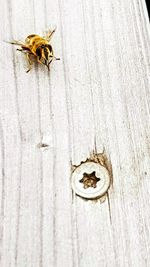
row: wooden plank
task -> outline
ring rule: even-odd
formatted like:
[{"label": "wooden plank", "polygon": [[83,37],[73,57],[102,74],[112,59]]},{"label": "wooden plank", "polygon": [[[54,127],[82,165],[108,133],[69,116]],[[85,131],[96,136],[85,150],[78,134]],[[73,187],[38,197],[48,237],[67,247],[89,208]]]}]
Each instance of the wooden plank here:
[{"label": "wooden plank", "polygon": [[[22,54],[16,52],[14,48],[1,41],[0,82],[0,144],[1,148],[0,161],[1,178],[0,183],[0,265],[6,267],[17,267],[77,266],[81,267],[116,266],[120,267],[133,266],[150,266],[150,225],[149,221],[150,215],[149,206],[150,186],[149,177],[150,173],[149,140],[149,62],[150,55],[149,44],[149,27],[146,7],[144,0],[85,1],[81,0],[73,1],[57,0],[33,1],[24,0],[12,1],[7,0],[1,3],[0,17],[1,24],[0,35],[2,40],[23,39],[30,33],[41,33],[48,28],[58,27],[52,42],[56,55],[62,60],[54,62],[49,73],[43,66],[35,66],[30,73],[26,74],[26,63]],[[93,152],[104,153],[112,167],[113,177],[113,182],[105,201],[86,201],[72,194],[70,181],[71,177],[71,164],[78,165],[90,157]],[[45,148],[40,146],[47,143]]]}]

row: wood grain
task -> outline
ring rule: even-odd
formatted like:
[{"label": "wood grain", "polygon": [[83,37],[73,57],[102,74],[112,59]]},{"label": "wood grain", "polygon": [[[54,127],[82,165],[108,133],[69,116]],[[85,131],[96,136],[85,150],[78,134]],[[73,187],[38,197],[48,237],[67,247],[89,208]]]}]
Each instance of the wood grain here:
[{"label": "wood grain", "polygon": [[[0,65],[0,144],[1,148],[0,161],[0,267],[47,267],[52,266],[101,267],[145,267],[150,265],[150,184],[149,180],[150,172],[149,142],[150,124],[149,106],[150,102],[149,85],[149,63],[150,53],[149,46],[150,32],[147,12],[144,0],[117,0],[111,1],[85,0],[56,0],[32,1],[27,0],[1,1],[0,20],[1,24],[0,31],[1,40],[0,51],[1,56]],[[70,181],[71,177],[71,164],[76,165],[90,157],[94,150],[100,153],[104,152],[112,166],[113,182],[106,199],[103,203],[99,201],[86,201],[72,194]],[[2,40],[23,39],[28,35],[34,33],[40,33],[49,28],[53,29],[56,25],[57,29],[52,41],[56,56],[60,57],[61,61],[54,62],[49,73],[44,67],[35,65],[31,72],[26,74],[27,65],[23,55],[7,44]],[[41,144],[49,145],[44,149]]]}]

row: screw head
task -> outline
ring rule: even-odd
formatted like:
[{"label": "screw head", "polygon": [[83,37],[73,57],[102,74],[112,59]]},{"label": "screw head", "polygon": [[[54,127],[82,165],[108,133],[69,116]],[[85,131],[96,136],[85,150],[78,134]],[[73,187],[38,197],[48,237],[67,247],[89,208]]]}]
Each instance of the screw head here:
[{"label": "screw head", "polygon": [[110,185],[110,177],[107,169],[99,164],[100,163],[90,162],[86,162],[77,167],[72,174],[72,188],[75,193],[80,196],[84,198],[91,199],[97,198],[103,196],[107,191]]}]

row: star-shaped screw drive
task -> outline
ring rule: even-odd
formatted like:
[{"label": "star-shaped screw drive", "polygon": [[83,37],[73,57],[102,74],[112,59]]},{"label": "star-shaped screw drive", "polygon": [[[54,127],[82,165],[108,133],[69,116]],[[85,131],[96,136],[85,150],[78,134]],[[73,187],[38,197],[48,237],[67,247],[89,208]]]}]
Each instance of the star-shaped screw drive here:
[{"label": "star-shaped screw drive", "polygon": [[97,179],[96,174],[94,170],[91,174],[83,173],[83,178],[78,182],[83,183],[83,184],[84,189],[88,189],[86,188],[91,187],[96,188],[97,186],[97,182],[100,181],[100,178],[98,178]]}]

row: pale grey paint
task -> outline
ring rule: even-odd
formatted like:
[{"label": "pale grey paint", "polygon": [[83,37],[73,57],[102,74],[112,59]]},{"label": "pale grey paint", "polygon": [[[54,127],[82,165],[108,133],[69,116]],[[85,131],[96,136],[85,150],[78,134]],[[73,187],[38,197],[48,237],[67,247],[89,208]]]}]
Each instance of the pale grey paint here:
[{"label": "pale grey paint", "polygon": [[[150,56],[149,43],[149,23],[144,0],[55,0],[30,0],[1,1],[0,16],[0,34],[1,38],[0,49],[0,143],[1,147],[0,162],[1,177],[0,182],[0,205],[1,210],[0,219],[0,266],[5,267],[58,267],[62,266],[89,267],[145,267],[150,265],[150,187],[149,128],[150,124],[149,107],[149,60]],[[99,154],[104,150],[112,165],[113,177],[113,185],[109,191],[109,195],[103,203],[87,201],[72,195],[70,179],[71,169],[71,161],[75,166],[88,158],[95,148]],[[52,41],[55,53],[62,60],[52,63],[50,75],[43,66],[35,67],[29,74],[24,73],[27,67],[23,55],[7,44],[2,40],[23,39],[29,34],[41,32],[56,25],[57,29]],[[49,144],[47,148],[40,148],[41,142]]]}]

